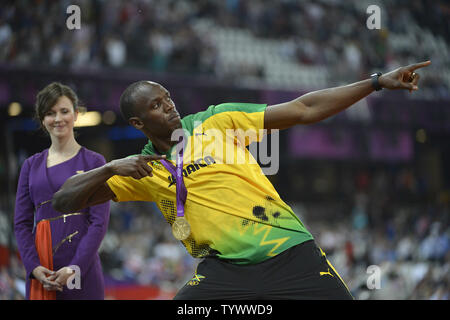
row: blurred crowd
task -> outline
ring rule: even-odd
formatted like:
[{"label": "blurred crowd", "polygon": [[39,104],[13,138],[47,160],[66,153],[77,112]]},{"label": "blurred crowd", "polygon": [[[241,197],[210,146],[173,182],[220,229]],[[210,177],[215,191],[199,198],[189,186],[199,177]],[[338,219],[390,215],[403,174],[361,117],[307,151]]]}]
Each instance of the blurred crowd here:
[{"label": "blurred crowd", "polygon": [[[218,78],[237,79],[248,76],[267,77],[263,69],[244,64],[231,75],[228,66],[234,61],[225,61],[220,51],[216,33],[211,32],[213,26],[234,30],[247,30],[256,38],[280,40],[279,55],[295,61],[302,66],[326,67],[330,74],[328,85],[358,80],[375,70],[388,70],[398,66],[430,59],[433,63],[422,83],[422,88],[431,88],[434,95],[448,97],[450,56],[449,34],[450,8],[448,1],[402,0],[385,3],[378,1],[340,1],[336,0],[304,1],[287,0],[281,1],[259,0],[248,1],[240,0],[160,1],[150,0],[114,1],[96,0],[60,1],[38,0],[9,0],[3,2],[0,11],[0,62],[20,66],[51,66],[69,69],[92,68],[136,68],[157,72],[211,75]],[[370,30],[366,27],[367,7],[374,3],[380,6],[381,30]],[[69,15],[66,10],[72,3],[81,7],[81,29],[71,31],[65,26]],[[197,22],[208,20],[211,26],[204,29],[196,28]],[[253,55],[259,55],[258,50],[254,50]]]},{"label": "blurred crowd", "polygon": [[[308,219],[312,231],[327,256],[347,283],[354,297],[358,299],[389,300],[419,299],[446,300],[450,299],[450,230],[448,205],[433,203],[425,205],[396,204],[395,201],[383,209],[389,211],[385,219],[374,219],[374,215],[380,214],[376,198],[370,198],[366,193],[355,194],[355,202],[351,211],[333,223]],[[309,216],[314,216],[312,210]]]},{"label": "blurred crowd", "polygon": [[100,249],[100,254],[105,273],[112,283],[133,283],[146,286],[153,286],[162,288],[166,291],[176,292],[186,282],[192,278],[196,265],[196,260],[189,255],[180,242],[175,240],[169,226],[154,203],[136,202],[112,204],[110,226]]},{"label": "blurred crowd", "polygon": [[[322,167],[311,168],[307,166],[294,172],[291,181],[301,181],[305,171],[312,171],[313,179],[305,181],[306,189],[300,184],[291,183],[287,193],[290,198],[301,198],[292,207],[309,229],[332,263],[347,283],[356,299],[436,299],[449,300],[450,291],[450,194],[442,188],[436,178],[429,175],[430,171],[421,171],[408,166],[385,166],[346,168],[328,177],[321,177]],[[301,201],[308,196],[307,188],[326,201]],[[371,287],[374,267],[379,271],[378,288]],[[320,179],[325,179],[333,188],[316,182]],[[332,167],[328,162],[323,166]]]}]

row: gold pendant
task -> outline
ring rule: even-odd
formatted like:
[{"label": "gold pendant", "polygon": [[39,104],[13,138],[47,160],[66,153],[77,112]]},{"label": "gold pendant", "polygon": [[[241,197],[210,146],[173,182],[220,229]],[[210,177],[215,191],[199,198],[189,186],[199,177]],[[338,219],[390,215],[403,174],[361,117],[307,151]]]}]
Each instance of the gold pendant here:
[{"label": "gold pendant", "polygon": [[175,221],[172,226],[172,232],[174,236],[177,240],[184,240],[188,238],[190,234],[191,230],[190,226],[188,222],[185,217],[177,217]]}]

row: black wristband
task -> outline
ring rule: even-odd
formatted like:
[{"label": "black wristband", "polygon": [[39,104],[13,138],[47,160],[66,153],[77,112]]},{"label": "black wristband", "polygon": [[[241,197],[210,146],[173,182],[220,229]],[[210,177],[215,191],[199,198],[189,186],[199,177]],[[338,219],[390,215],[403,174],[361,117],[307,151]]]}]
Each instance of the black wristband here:
[{"label": "black wristband", "polygon": [[379,91],[382,89],[381,85],[379,83],[379,77],[383,74],[380,72],[378,72],[371,75],[371,82],[374,89],[374,90]]}]

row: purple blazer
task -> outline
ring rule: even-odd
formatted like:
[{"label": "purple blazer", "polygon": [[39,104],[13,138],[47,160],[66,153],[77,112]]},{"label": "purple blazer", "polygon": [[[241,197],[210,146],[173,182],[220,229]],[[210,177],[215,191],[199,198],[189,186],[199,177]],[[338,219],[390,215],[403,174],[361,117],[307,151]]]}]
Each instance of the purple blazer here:
[{"label": "purple blazer", "polygon": [[[25,160],[21,168],[17,189],[14,222],[14,229],[19,252],[26,270],[27,275],[26,298],[29,299],[31,273],[40,263],[35,244],[35,224],[41,220],[58,217],[63,214],[53,209],[50,201],[55,193],[69,177],[81,171],[87,171],[106,164],[102,155],[82,147],[75,157],[47,169],[48,149],[36,154]],[[101,204],[84,209],[82,214],[57,219],[50,222],[53,253],[53,266],[55,271],[65,266],[74,265],[79,266],[81,274],[81,289],[69,289],[65,286],[62,292],[56,291],[56,299],[104,299],[104,280],[98,250],[107,230],[109,219],[110,202]]]}]

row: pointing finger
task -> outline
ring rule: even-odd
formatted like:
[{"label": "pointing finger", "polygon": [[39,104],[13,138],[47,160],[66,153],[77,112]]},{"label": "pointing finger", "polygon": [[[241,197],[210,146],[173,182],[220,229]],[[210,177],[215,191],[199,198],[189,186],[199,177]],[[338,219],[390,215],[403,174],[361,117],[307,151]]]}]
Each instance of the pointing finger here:
[{"label": "pointing finger", "polygon": [[419,68],[425,67],[431,64],[431,61],[428,60],[428,61],[418,63],[409,65],[408,67],[407,65],[407,69],[410,71],[413,71]]}]

